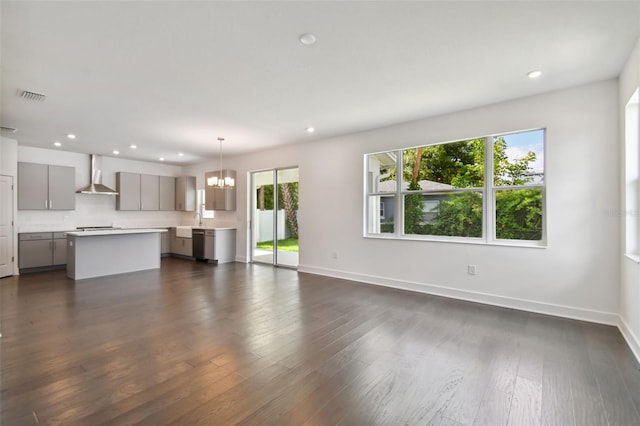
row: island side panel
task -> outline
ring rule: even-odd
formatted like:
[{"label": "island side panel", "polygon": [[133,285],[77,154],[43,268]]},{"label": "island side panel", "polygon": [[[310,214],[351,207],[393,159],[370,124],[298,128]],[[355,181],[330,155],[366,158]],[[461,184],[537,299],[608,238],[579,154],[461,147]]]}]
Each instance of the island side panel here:
[{"label": "island side panel", "polygon": [[159,231],[151,233],[121,234],[86,236],[68,236],[68,262],[67,273],[69,277],[76,280],[144,270],[160,268],[160,255],[161,239]]},{"label": "island side panel", "polygon": [[236,253],[236,229],[215,229],[215,245],[214,254],[215,260],[218,264],[234,262]]}]

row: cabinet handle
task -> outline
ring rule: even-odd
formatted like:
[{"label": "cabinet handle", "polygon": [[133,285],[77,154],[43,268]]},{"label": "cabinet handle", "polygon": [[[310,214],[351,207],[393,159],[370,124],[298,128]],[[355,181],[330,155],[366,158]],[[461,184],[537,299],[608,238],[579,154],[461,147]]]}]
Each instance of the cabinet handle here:
[{"label": "cabinet handle", "polygon": [[47,209],[48,209],[48,200],[45,199],[44,202],[44,208]]},{"label": "cabinet handle", "polygon": [[49,209],[52,209],[52,200],[49,200]]},{"label": "cabinet handle", "polygon": [[53,251],[53,243],[51,240],[49,243],[49,247],[50,251]]}]

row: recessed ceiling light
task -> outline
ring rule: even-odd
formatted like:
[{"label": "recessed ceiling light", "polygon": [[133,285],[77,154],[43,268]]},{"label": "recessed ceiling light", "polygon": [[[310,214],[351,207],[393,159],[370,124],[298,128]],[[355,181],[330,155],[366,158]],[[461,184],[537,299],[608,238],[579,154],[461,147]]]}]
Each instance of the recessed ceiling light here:
[{"label": "recessed ceiling light", "polygon": [[133,144],[131,144],[130,147],[132,149],[136,149],[137,147],[137,145]]},{"label": "recessed ceiling light", "polygon": [[316,36],[313,34],[309,33],[305,33],[299,36],[299,38],[300,42],[305,45],[311,45],[315,44],[316,40]]},{"label": "recessed ceiling light", "polygon": [[541,70],[535,70],[528,72],[527,75],[530,79],[535,79],[541,76],[542,74]]},{"label": "recessed ceiling light", "polygon": [[76,135],[74,134],[70,134],[72,133],[66,135],[68,139],[76,139]]},{"label": "recessed ceiling light", "polygon": [[164,157],[160,157],[159,160],[160,161],[165,161]]},{"label": "recessed ceiling light", "polygon": [[306,131],[309,133],[313,133],[315,130],[315,128],[313,127],[310,127],[306,128]]},{"label": "recessed ceiling light", "polygon": [[113,150],[113,154],[115,155],[119,155],[119,151],[117,150]]},{"label": "recessed ceiling light", "polygon": [[56,141],[52,144],[57,147],[59,147],[63,145],[58,141]]},{"label": "recessed ceiling light", "polygon": [[178,154],[180,157],[184,156],[184,153],[183,152],[179,152]]}]

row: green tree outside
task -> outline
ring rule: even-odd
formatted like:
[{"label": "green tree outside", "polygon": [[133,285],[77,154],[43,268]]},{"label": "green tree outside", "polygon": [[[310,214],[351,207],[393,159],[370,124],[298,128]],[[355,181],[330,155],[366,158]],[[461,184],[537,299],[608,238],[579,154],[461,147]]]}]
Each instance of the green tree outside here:
[{"label": "green tree outside", "polygon": [[[481,138],[406,150],[403,153],[403,179],[409,183],[409,190],[420,190],[419,180],[427,180],[450,185],[455,188],[477,188],[481,190],[484,185],[484,166],[485,140]],[[423,221],[423,194],[410,194],[405,196],[405,234],[442,235],[468,237],[482,237],[482,196],[480,192],[445,193],[439,203],[436,216],[429,224]],[[499,190],[496,194],[496,238],[503,239],[536,240],[542,239],[542,191],[538,188],[531,189]],[[533,181],[531,165],[536,159],[535,153],[530,151],[521,158],[510,161],[506,153],[507,143],[503,137],[497,137],[494,142],[493,151],[494,186],[507,186],[523,185]]]},{"label": "green tree outside", "polygon": [[[292,239],[298,239],[298,227],[296,215],[298,208],[298,196],[299,182],[291,182],[287,183],[278,184],[278,210],[286,210],[286,224]],[[257,200],[263,200],[263,204],[258,206],[259,209],[268,210],[272,210],[274,207],[274,185],[264,185],[256,189],[257,192],[256,197]],[[286,191],[288,196],[287,198],[283,192],[283,185],[287,186]],[[284,202],[288,199],[289,203]],[[262,196],[260,193],[262,190]]]}]

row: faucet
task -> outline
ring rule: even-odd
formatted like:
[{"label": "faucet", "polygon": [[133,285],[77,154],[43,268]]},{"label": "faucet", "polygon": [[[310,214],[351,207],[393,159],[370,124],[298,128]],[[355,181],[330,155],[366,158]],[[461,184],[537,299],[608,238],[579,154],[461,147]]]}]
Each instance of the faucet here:
[{"label": "faucet", "polygon": [[196,220],[198,226],[202,226],[202,217],[200,213],[196,213],[194,216],[194,217]]}]

